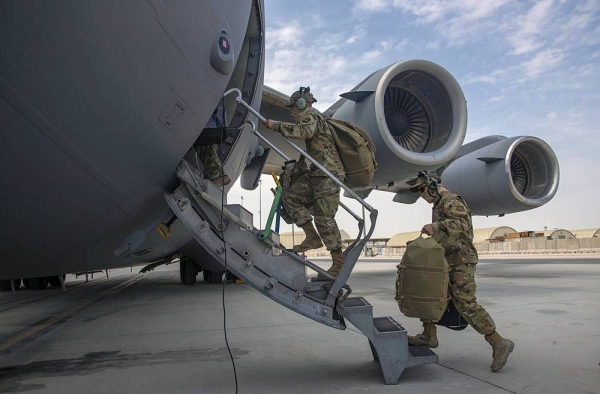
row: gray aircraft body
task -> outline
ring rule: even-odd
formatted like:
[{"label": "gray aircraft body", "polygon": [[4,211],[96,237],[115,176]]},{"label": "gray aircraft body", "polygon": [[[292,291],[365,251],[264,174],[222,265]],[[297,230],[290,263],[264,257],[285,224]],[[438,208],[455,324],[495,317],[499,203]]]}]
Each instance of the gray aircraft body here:
[{"label": "gray aircraft body", "polygon": [[[191,167],[198,165],[193,146],[216,107],[222,104],[227,114],[227,129],[218,151],[227,174],[247,189],[256,189],[260,174],[279,170],[284,161],[250,131],[249,119],[260,124],[250,111],[225,92],[235,87],[241,91],[243,100],[266,117],[292,121],[283,104],[288,95],[263,86],[265,49],[264,5],[262,1],[114,1],[92,2],[41,1],[28,2],[13,0],[0,3],[0,121],[2,187],[0,191],[0,212],[4,229],[0,244],[0,277],[6,290],[8,279],[27,279],[30,287],[43,287],[43,279],[73,272],[129,266],[184,257],[193,262],[193,276],[202,269],[216,278],[224,271],[214,252],[199,244],[165,200],[182,182],[176,171],[184,158]],[[500,215],[535,208],[549,201],[557,191],[559,176],[558,162],[551,148],[537,137],[487,137],[463,146],[467,124],[467,109],[462,90],[453,77],[441,67],[424,59],[399,62],[372,73],[325,112],[328,116],[354,122],[368,131],[376,145],[379,166],[370,188],[357,191],[362,197],[374,190],[393,192],[395,202],[415,202],[407,184],[421,169],[443,173],[444,184],[464,197],[476,215]],[[259,132],[290,156],[298,156],[283,139],[260,125]],[[168,237],[156,229],[162,225],[171,232]]]}]

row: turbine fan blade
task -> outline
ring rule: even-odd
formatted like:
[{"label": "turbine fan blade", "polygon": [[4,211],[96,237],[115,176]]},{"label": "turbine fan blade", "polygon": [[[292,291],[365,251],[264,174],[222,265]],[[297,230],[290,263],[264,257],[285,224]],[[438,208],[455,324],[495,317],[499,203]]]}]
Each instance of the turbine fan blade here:
[{"label": "turbine fan blade", "polygon": [[394,86],[390,86],[387,90],[384,99],[384,111],[387,123],[394,140],[401,146],[409,151],[422,153],[426,150],[431,138],[432,133],[430,117],[423,104],[418,98],[408,91],[400,87]]},{"label": "turbine fan blade", "polygon": [[528,185],[528,178],[527,169],[525,164],[521,157],[516,154],[514,154],[511,159],[510,166],[511,174],[514,186],[521,195],[524,195],[527,189]]}]

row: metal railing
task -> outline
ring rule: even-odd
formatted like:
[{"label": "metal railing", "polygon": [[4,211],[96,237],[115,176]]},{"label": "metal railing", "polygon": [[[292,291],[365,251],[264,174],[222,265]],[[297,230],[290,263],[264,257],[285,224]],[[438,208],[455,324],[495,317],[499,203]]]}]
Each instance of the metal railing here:
[{"label": "metal railing", "polygon": [[[351,189],[325,168],[306,152],[287,138],[283,137],[285,141],[304,157],[336,183],[339,187],[343,189],[353,198],[360,202],[360,204],[370,212],[370,227],[368,233],[361,239],[360,239],[364,226],[364,220],[344,204],[340,202],[339,204],[358,221],[359,229],[358,236],[354,242],[344,251],[344,265],[330,289],[327,300],[329,304],[338,297],[339,290],[343,287],[347,288],[346,283],[362,250],[373,233],[377,218],[378,211],[366,202]],[[245,123],[250,125],[253,134],[276,152],[287,162],[292,161],[289,157],[266,138],[259,133],[254,122],[247,120]],[[236,101],[263,122],[267,121],[263,116],[242,99],[241,90],[234,88],[225,92],[224,96],[228,95],[232,93],[237,93]],[[313,269],[318,268],[311,263],[306,265]],[[325,274],[327,278],[334,279],[331,275]],[[319,268],[316,272],[323,272]],[[360,245],[360,249],[356,248]]]}]

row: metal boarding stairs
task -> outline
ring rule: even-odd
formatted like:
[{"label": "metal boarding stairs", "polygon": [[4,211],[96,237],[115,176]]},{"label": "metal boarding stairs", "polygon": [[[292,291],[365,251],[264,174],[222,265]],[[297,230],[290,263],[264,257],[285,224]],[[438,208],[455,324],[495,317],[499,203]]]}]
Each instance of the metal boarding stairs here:
[{"label": "metal boarding stairs", "polygon": [[[325,325],[342,330],[346,328],[345,320],[349,321],[367,337],[375,360],[379,361],[386,384],[396,384],[404,368],[438,362],[438,357],[430,349],[419,346],[408,346],[406,330],[391,317],[373,317],[372,307],[363,297],[349,297],[352,290],[346,283],[365,245],[373,232],[378,212],[361,199],[292,142],[288,141],[304,156],[328,175],[370,211],[371,226],[366,236],[360,239],[364,223],[362,219],[341,204],[359,223],[359,236],[344,252],[344,264],[337,278],[333,277],[323,269],[301,256],[283,247],[279,242],[279,235],[270,230],[270,219],[265,230],[253,228],[253,215],[239,204],[227,204],[226,197],[222,190],[206,179],[192,166],[183,159],[178,167],[177,175],[183,183],[174,193],[165,195],[170,208],[202,247],[227,269],[258,291],[287,308]],[[287,166],[293,163],[283,153],[257,132],[253,123],[249,122],[254,134],[286,159]],[[307,268],[325,276],[326,280],[311,280],[307,275]],[[238,100],[262,120],[262,116],[241,100],[241,95],[237,89]],[[274,206],[279,203],[277,196]]]}]

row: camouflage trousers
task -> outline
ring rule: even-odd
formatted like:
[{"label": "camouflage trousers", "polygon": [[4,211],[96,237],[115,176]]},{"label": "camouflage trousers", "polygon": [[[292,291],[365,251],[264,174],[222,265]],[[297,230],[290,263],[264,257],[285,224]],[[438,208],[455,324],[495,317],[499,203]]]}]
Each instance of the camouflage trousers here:
[{"label": "camouflage trousers", "polygon": [[482,306],[478,304],[475,296],[476,290],[475,276],[476,264],[472,263],[466,263],[462,261],[454,261],[447,255],[451,270],[449,274],[450,278],[450,296],[457,310],[466,321],[479,333],[483,335],[488,335],[493,333],[496,328],[494,321],[488,313]]},{"label": "camouflage trousers", "polygon": [[197,151],[201,162],[204,167],[204,174],[210,181],[224,174],[221,162],[219,158],[213,145],[208,145],[206,146],[196,146]]},{"label": "camouflage trousers", "polygon": [[335,184],[331,179],[325,176],[316,176],[308,173],[301,176],[296,182],[292,184],[288,190],[284,190],[282,196],[282,206],[296,225],[301,227],[311,221],[311,211],[312,211],[316,228],[328,251],[339,249],[343,246],[339,229],[335,220],[335,216],[339,205],[340,194],[340,187]]}]

